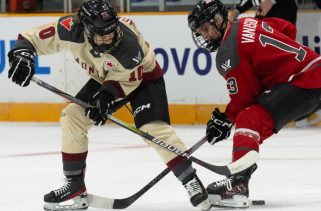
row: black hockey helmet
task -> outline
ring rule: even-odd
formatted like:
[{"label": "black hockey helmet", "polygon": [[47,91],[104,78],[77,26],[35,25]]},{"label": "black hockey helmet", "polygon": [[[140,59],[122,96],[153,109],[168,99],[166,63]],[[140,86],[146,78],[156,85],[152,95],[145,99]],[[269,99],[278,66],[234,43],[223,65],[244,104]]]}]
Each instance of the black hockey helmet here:
[{"label": "black hockey helmet", "polygon": [[[114,9],[108,2],[107,0],[88,0],[82,4],[78,13],[80,19],[84,26],[86,35],[87,35],[88,39],[94,50],[100,53],[107,53],[112,51],[120,43],[123,34],[120,26],[117,13]],[[94,40],[95,34],[102,36],[108,34],[114,32],[115,34],[113,38],[113,42],[111,44],[107,44],[97,45]]]},{"label": "black hockey helmet", "polygon": [[[220,45],[224,35],[226,25],[228,18],[228,13],[226,8],[223,3],[218,0],[200,0],[194,7],[188,16],[188,24],[192,32],[192,36],[193,40],[197,47],[205,48],[211,52],[216,51]],[[203,23],[208,22],[214,26],[219,33],[220,31],[220,36],[213,38],[209,40],[205,40],[197,30]],[[220,20],[220,22],[217,21]]]}]

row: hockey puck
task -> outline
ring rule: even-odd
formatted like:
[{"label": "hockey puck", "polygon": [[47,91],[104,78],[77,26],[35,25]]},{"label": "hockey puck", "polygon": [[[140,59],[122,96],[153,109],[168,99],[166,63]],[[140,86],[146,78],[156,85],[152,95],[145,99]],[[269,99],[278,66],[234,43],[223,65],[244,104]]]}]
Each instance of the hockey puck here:
[{"label": "hockey puck", "polygon": [[265,205],[265,200],[252,200],[252,205]]}]

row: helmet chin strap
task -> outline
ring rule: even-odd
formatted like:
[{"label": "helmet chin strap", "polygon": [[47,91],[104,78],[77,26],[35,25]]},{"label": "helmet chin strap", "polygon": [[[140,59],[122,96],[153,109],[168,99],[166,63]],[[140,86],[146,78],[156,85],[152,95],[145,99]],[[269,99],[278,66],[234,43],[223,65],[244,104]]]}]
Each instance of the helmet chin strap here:
[{"label": "helmet chin strap", "polygon": [[[217,45],[221,45],[219,44],[221,43],[223,39],[227,28],[228,22],[227,18],[226,20],[225,18],[225,22],[221,15],[217,15],[217,17],[215,17],[216,21],[216,23],[213,23],[215,28],[216,28],[217,32],[219,32],[219,34],[217,38],[215,39],[215,43],[217,43]],[[220,23],[217,22],[220,21]]]}]

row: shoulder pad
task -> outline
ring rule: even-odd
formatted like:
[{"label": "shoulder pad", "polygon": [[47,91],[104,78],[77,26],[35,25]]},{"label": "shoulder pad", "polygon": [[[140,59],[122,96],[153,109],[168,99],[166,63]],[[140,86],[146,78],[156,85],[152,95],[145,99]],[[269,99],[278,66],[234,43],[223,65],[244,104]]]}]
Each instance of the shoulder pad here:
[{"label": "shoulder pad", "polygon": [[226,74],[235,67],[239,65],[240,61],[239,60],[238,50],[238,45],[237,43],[238,39],[237,35],[239,27],[238,22],[234,22],[230,32],[228,35],[227,39],[223,42],[222,43],[217,53],[216,60],[216,65],[217,69],[222,76]]},{"label": "shoulder pad", "polygon": [[74,15],[68,15],[70,16],[65,16],[60,18],[57,25],[57,29],[59,37],[61,40],[73,42],[78,43],[82,43],[85,41],[84,36],[84,29],[82,24],[80,23],[75,23],[74,20]]},{"label": "shoulder pad", "polygon": [[135,33],[134,33],[127,27],[124,24],[120,23],[120,26],[123,32],[123,36],[122,40],[119,44],[119,45],[115,50],[111,52],[111,55],[115,57],[124,68],[128,69],[132,69],[137,66],[141,63],[144,57],[144,54],[141,46],[140,45],[138,38]]}]

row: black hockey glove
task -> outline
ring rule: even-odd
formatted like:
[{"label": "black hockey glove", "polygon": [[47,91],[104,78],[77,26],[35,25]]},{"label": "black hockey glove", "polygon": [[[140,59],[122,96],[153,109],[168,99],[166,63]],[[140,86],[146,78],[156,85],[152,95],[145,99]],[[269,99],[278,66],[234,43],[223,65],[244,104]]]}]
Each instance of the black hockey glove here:
[{"label": "black hockey glove", "polygon": [[35,59],[36,54],[33,50],[29,49],[14,49],[16,50],[12,50],[8,53],[10,68],[9,67],[8,78],[10,79],[17,84],[23,87],[28,86],[35,72],[34,57]]},{"label": "black hockey glove", "polygon": [[85,110],[85,115],[89,118],[93,120],[95,125],[104,125],[107,119],[107,114],[111,114],[114,106],[114,102],[115,98],[113,94],[108,91],[101,89],[98,93],[93,96],[93,99],[90,104],[95,107],[87,108]]},{"label": "black hockey glove", "polygon": [[211,119],[209,120],[207,124],[206,135],[209,143],[213,145],[214,144],[218,142],[226,139],[230,136],[231,128],[232,128],[234,124],[228,119],[227,118],[225,114],[220,112],[218,108],[215,108],[215,109],[212,113]]}]

